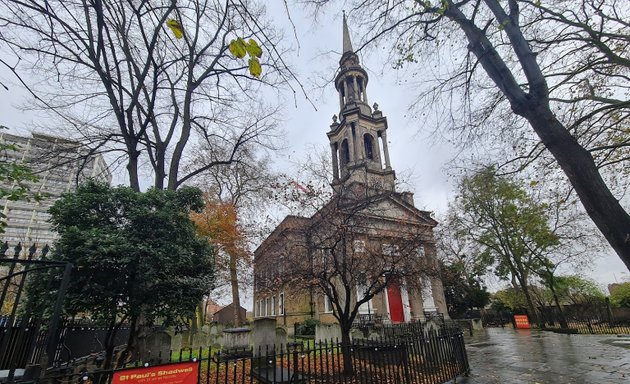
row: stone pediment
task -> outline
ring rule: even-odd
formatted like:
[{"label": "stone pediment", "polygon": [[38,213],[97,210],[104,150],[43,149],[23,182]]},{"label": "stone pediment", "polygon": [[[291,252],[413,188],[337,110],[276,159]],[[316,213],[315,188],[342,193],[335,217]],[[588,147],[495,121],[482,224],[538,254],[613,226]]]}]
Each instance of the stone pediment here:
[{"label": "stone pediment", "polygon": [[400,222],[404,222],[408,224],[425,225],[433,227],[439,224],[430,216],[430,212],[420,210],[416,208],[402,199],[399,194],[389,194],[369,202],[356,213],[365,216],[382,219],[386,219]]},{"label": "stone pediment", "polygon": [[[439,223],[431,217],[430,212],[417,209],[414,205],[409,203],[404,197],[404,194],[393,192],[375,196],[368,197],[364,199],[352,199],[339,204],[340,210],[351,215],[355,215],[376,220],[383,220],[408,224],[434,227]],[[333,200],[318,213],[325,215],[324,211],[335,208],[334,207],[339,201]]]}]

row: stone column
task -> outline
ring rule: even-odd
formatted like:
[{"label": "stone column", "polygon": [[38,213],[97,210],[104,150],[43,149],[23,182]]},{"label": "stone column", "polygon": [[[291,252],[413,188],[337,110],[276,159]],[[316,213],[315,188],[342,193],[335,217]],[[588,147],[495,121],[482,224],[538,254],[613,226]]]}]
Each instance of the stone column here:
[{"label": "stone column", "polygon": [[385,158],[385,162],[386,168],[391,168],[389,154],[388,150],[387,135],[385,130],[383,130],[381,135],[383,142],[383,149]]},{"label": "stone column", "polygon": [[335,143],[330,143],[332,155],[333,173],[333,177],[335,180],[339,178],[338,156],[337,153],[337,144]]},{"label": "stone column", "polygon": [[356,123],[351,123],[351,134],[352,138],[353,156],[353,161],[355,161],[356,162],[359,158],[359,151],[357,148],[358,141],[360,141],[360,137],[358,140],[357,136],[359,132],[358,131],[358,127]]},{"label": "stone column", "polygon": [[339,94],[339,101],[340,109],[343,109],[344,104],[343,97],[344,97],[342,92],[340,89]]},{"label": "stone column", "polygon": [[356,76],[352,76],[353,82],[354,100],[360,100],[359,97],[358,87],[357,80]]},{"label": "stone column", "polygon": [[362,128],[358,125],[355,130],[356,132],[358,144],[357,145],[357,157],[362,160],[366,158],[365,154],[364,145],[364,140]]}]

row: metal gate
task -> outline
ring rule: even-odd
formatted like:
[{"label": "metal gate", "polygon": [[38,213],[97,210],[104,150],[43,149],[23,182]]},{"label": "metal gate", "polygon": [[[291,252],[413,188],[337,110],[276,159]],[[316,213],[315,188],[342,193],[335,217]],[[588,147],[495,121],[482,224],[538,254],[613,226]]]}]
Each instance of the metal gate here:
[{"label": "metal gate", "polygon": [[[6,254],[10,247],[6,242],[0,248],[0,382],[11,382],[18,378],[37,375],[37,370],[48,367],[48,362],[54,360],[59,340],[59,322],[65,294],[69,281],[72,264],[66,262],[50,261],[45,259],[49,249],[47,245],[39,250],[34,244],[24,253],[21,243],[13,248],[13,258],[7,258]],[[52,273],[56,279],[43,279],[51,285],[42,288],[50,296],[46,314],[43,308],[32,305],[27,294],[27,287],[31,284],[36,285],[42,281],[41,276]]]}]

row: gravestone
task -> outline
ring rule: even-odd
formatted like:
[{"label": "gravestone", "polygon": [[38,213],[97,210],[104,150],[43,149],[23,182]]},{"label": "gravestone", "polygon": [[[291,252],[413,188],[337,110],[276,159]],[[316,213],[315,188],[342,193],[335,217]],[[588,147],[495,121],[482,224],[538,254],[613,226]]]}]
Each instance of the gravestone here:
[{"label": "gravestone", "polygon": [[171,336],[171,344],[170,349],[174,351],[179,351],[182,347],[183,337],[182,333],[176,333],[172,335]]},{"label": "gravestone", "polygon": [[149,334],[146,338],[143,339],[144,347],[142,350],[146,351],[147,355],[147,360],[154,361],[158,363],[168,361],[170,353],[172,341],[172,337],[168,333],[164,332],[157,332]]},{"label": "gravestone", "polygon": [[341,330],[339,324],[317,324],[315,334],[315,342],[317,343],[327,341],[336,341],[337,339],[341,340]]},{"label": "gravestone", "polygon": [[275,331],[276,335],[275,345],[277,351],[281,348],[286,348],[288,340],[288,334],[286,329],[281,327],[277,327]]},{"label": "gravestone", "polygon": [[191,347],[194,349],[197,349],[201,347],[204,348],[208,346],[208,336],[205,332],[201,331],[198,331],[192,334],[192,343]]},{"label": "gravestone", "polygon": [[250,328],[229,328],[223,330],[223,349],[228,350],[244,349],[248,349],[250,344]]},{"label": "gravestone", "polygon": [[357,328],[352,328],[350,334],[351,341],[352,340],[357,340],[364,339],[365,337],[365,335],[363,331]]},{"label": "gravestone", "polygon": [[266,351],[271,351],[274,349],[276,340],[276,319],[261,318],[254,321],[253,326],[253,335],[252,335],[254,351],[254,356],[264,355]]}]

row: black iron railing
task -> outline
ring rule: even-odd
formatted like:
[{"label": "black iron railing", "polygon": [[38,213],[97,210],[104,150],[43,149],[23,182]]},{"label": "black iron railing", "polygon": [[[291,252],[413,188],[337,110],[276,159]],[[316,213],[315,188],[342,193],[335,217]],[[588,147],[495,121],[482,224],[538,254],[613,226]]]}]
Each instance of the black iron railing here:
[{"label": "black iron railing", "polygon": [[[435,384],[447,382],[459,376],[468,374],[469,368],[463,335],[460,330],[443,329],[415,333],[413,337],[401,337],[393,336],[356,340],[346,346],[337,340],[314,344],[312,340],[267,348],[232,350],[227,353],[211,348],[187,349],[172,352],[167,356],[161,354],[147,355],[144,360],[125,365],[125,367],[149,367],[170,362],[199,361],[199,384],[274,383],[392,383],[413,384],[418,383]],[[50,372],[38,382],[42,383],[63,382],[84,382],[105,383],[110,382],[114,370],[96,370],[93,361],[86,360],[83,365],[62,367],[56,372]]]}]

